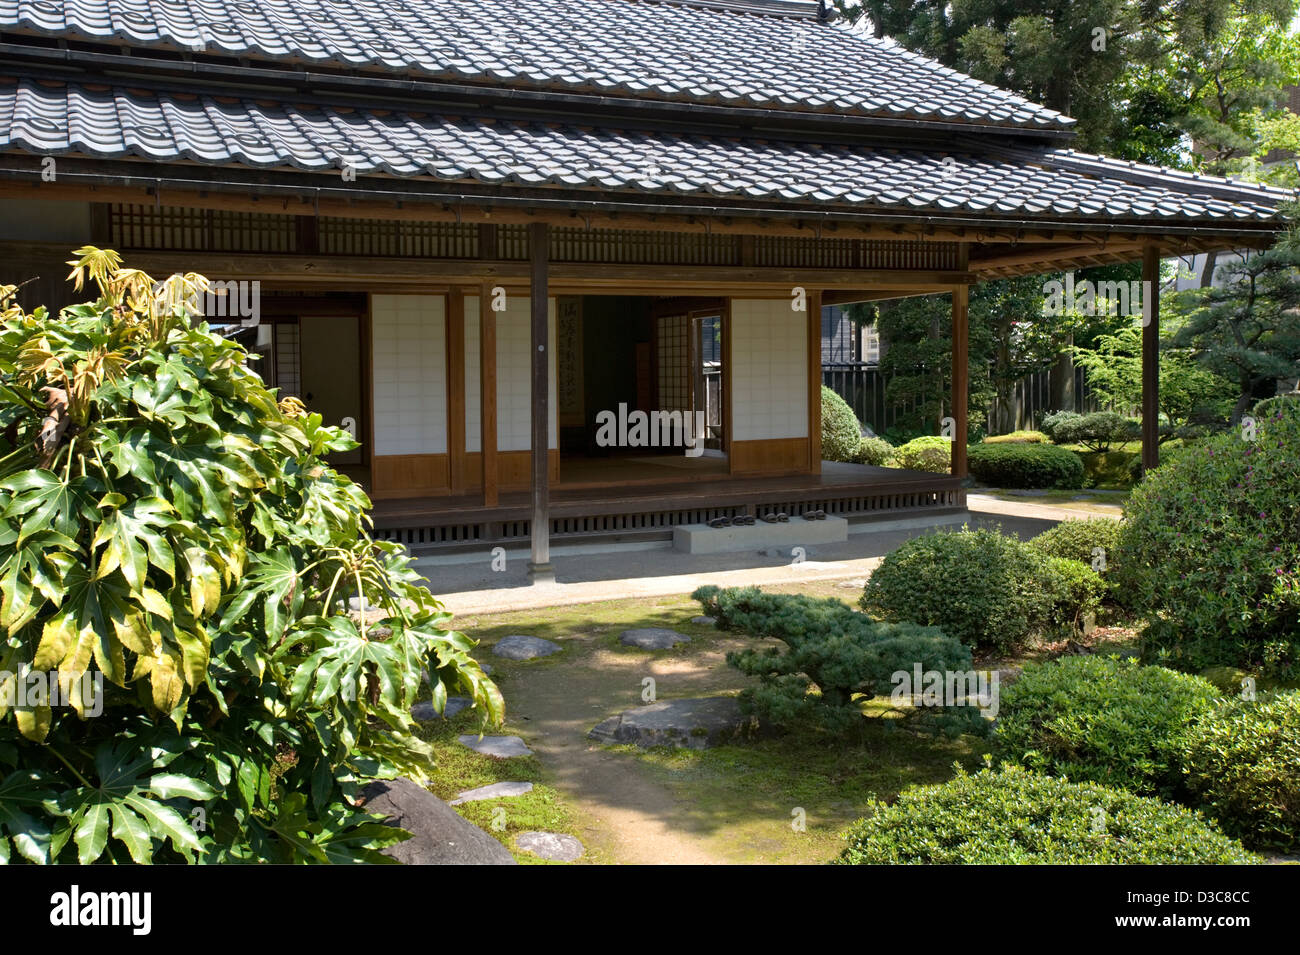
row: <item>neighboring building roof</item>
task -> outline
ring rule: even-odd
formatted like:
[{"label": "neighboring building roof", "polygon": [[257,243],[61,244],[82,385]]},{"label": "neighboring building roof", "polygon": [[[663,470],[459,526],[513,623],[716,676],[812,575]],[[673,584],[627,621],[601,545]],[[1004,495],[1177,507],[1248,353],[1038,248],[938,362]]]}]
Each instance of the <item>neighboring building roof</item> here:
[{"label": "neighboring building roof", "polygon": [[252,98],[76,84],[0,77],[0,149],[17,147],[40,155],[76,154],[107,159],[143,158],[163,162],[189,161],[206,165],[296,169],[329,173],[351,164],[356,174],[658,195],[817,204],[821,208],[860,211],[883,210],[1103,222],[1258,223],[1273,218],[1272,204],[1285,192],[1095,157],[1046,146],[999,149],[969,141],[942,152],[887,145],[836,144],[531,121],[515,121],[322,105],[298,106]]},{"label": "neighboring building roof", "polygon": [[947,68],[887,41],[816,19],[815,7],[788,3],[688,3],[647,0],[322,0],[306,4],[297,0],[0,0],[0,31],[73,40],[93,40],[150,51],[232,56],[311,68],[346,68],[411,77],[544,90],[582,91],[623,97],[1057,131],[1070,129],[1073,119]]}]

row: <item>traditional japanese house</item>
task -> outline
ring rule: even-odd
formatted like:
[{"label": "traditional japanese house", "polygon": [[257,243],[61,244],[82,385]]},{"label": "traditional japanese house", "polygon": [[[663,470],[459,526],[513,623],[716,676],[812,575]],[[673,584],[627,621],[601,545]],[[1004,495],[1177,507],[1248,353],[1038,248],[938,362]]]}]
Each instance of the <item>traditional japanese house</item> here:
[{"label": "traditional japanese house", "polygon": [[[1266,245],[1278,229],[1276,190],[1074,152],[1069,118],[848,27],[812,4],[758,0],[0,0],[0,282],[24,282],[24,303],[68,304],[68,251],[88,242],[114,248],[155,276],[195,269],[231,287],[266,378],[359,436],[361,450],[338,461],[369,486],[381,531],[414,544],[530,542],[537,571],[545,574],[551,539],[598,533],[667,535],[675,524],[767,510],[861,515],[964,506],[965,442],[953,442],[951,476],[823,464],[820,446],[820,306],[937,293],[951,295],[954,346],[950,414],[956,435],[966,434],[968,289],[987,279],[1141,259],[1153,285],[1161,256]],[[601,440],[599,421],[636,412],[704,412],[703,433],[649,443]],[[1156,296],[1147,295],[1147,455],[1154,461]]]}]

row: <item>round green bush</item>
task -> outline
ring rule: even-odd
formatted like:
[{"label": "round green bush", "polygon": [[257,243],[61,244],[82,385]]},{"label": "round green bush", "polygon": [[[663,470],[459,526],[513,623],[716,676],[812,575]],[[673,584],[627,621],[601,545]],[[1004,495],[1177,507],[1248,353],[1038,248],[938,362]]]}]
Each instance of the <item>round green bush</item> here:
[{"label": "round green bush", "polygon": [[971,475],[980,482],[993,487],[1026,488],[1078,489],[1083,487],[1085,472],[1083,463],[1078,454],[1070,450],[1050,445],[1020,444],[984,444],[973,445],[968,451],[968,463]]},{"label": "round green bush", "polygon": [[1179,754],[1190,723],[1213,710],[1218,693],[1212,684],[1199,677],[1108,656],[1065,657],[1046,664],[1027,666],[1018,680],[1001,692],[998,723],[995,732],[997,755],[1003,760],[1080,782],[1095,782],[1145,794],[1166,794],[1178,791],[1181,780]]},{"label": "round green bush", "polygon": [[1100,575],[1087,564],[1080,561],[1057,557],[1044,557],[1044,581],[1053,599],[1052,621],[1058,624],[1080,628],[1085,616],[1096,613],[1106,592],[1106,585]]},{"label": "round green bush", "polygon": [[1154,620],[1144,635],[1144,650],[1189,671],[1214,666],[1232,666],[1284,678],[1300,674],[1300,470],[1300,416],[1279,415],[1258,422],[1254,440],[1245,440],[1242,429],[1202,440],[1172,462],[1149,474],[1130,496],[1117,548],[1115,575],[1131,605],[1147,608]]},{"label": "round green bush", "polygon": [[991,529],[963,530],[959,532],[941,532],[914,538],[887,555],[868,580],[859,604],[868,613],[890,621],[908,621],[935,627],[979,651],[1006,652],[1014,649],[1049,622],[1056,597],[1044,583],[1044,562],[1018,540]]},{"label": "round green bush", "polygon": [[1140,421],[1126,418],[1114,412],[1101,411],[1082,414],[1071,412],[1056,412],[1045,417],[1042,424],[1042,430],[1054,444],[1078,444],[1094,451],[1109,451],[1112,444],[1136,440],[1141,438]]},{"label": "round green bush", "polygon": [[1300,690],[1250,702],[1239,698],[1226,701],[1219,709],[1198,721],[1186,739],[1181,757],[1187,790],[1194,805],[1217,820],[1224,831],[1255,847],[1300,853]]},{"label": "round green bush", "polygon": [[861,438],[861,427],[853,411],[843,399],[828,387],[822,385],[821,394],[821,452],[824,460],[839,462],[852,462],[857,452]]},{"label": "round green bush", "polygon": [[951,464],[951,440],[941,436],[929,435],[916,438],[895,449],[893,455],[893,466],[898,468],[938,473],[949,473]]},{"label": "round green bush", "polygon": [[848,844],[837,864],[1240,864],[1260,860],[1191,810],[1096,784],[1079,784],[1031,773],[1014,766],[971,774],[962,772],[946,784],[909,788],[891,806],[875,800],[868,807],[869,814],[845,833]]},{"label": "round green bush", "polygon": [[1260,401],[1252,408],[1251,415],[1258,421],[1265,420],[1285,414],[1293,416],[1300,416],[1300,393],[1292,392],[1271,397]]},{"label": "round green bush", "polygon": [[1079,561],[1093,567],[1095,562],[1105,561],[1096,568],[1103,573],[1112,565],[1112,555],[1116,549],[1121,525],[1120,521],[1104,517],[1065,520],[1030,540],[1028,546],[1046,557],[1056,557]]},{"label": "round green bush", "polygon": [[860,440],[857,452],[854,458],[854,463],[881,467],[889,466],[892,461],[895,449],[888,441],[877,437],[865,437]]}]

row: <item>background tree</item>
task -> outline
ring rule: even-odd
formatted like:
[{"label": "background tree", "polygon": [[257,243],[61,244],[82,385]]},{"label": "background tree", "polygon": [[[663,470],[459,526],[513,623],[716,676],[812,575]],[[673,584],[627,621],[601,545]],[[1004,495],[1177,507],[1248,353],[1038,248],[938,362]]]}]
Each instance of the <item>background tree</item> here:
[{"label": "background tree", "polygon": [[1187,291],[1169,299],[1169,312],[1181,326],[1173,339],[1174,347],[1185,348],[1208,370],[1235,383],[1237,395],[1231,418],[1235,423],[1255,401],[1275,394],[1277,381],[1300,378],[1300,238],[1293,231],[1272,249],[1218,266],[1219,285]]}]

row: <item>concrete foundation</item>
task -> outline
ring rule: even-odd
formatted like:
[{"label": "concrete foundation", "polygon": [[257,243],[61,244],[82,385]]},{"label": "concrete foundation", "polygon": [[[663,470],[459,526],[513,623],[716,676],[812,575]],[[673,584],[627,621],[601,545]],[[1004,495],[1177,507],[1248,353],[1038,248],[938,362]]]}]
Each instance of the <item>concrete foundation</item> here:
[{"label": "concrete foundation", "polygon": [[848,541],[849,525],[844,518],[828,516],[823,520],[807,521],[800,517],[783,523],[767,523],[760,520],[752,525],[711,528],[704,524],[681,525],[674,528],[673,547],[679,552],[698,555],[781,547],[804,546]]}]

